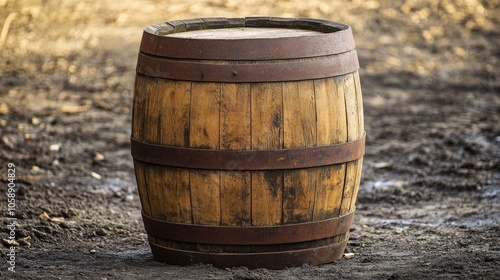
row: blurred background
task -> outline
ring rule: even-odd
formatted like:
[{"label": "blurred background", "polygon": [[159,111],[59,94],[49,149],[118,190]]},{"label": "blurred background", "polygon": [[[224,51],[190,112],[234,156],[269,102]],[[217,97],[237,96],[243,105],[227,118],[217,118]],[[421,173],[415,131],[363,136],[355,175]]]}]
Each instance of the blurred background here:
[{"label": "blurred background", "polygon": [[[113,63],[133,68],[142,30],[147,25],[176,19],[204,17],[241,17],[257,15],[268,15],[286,17],[309,17],[326,19],[349,24],[353,29],[364,74],[388,76],[395,72],[422,77],[431,77],[426,82],[431,83],[433,77],[463,81],[464,76],[471,80],[480,75],[496,76],[498,67],[498,20],[499,2],[495,0],[451,0],[433,1],[401,0],[397,1],[357,0],[344,1],[290,0],[266,1],[259,0],[239,1],[232,0],[136,1],[124,1],[0,0],[0,19],[4,20],[1,40],[2,64],[0,75],[4,77],[21,72],[35,72],[39,75],[61,73],[70,86],[81,84],[88,86],[88,74],[106,71],[102,65]],[[112,57],[98,57],[105,52],[114,53]],[[109,85],[118,82],[108,80],[105,84]],[[103,87],[100,80],[94,87]],[[83,66],[78,60],[88,61]]]}]

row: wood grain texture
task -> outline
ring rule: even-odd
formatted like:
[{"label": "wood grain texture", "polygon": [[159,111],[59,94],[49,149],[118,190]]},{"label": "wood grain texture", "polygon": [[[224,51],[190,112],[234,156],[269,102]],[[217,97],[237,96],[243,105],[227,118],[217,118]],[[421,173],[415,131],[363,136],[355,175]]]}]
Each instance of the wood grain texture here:
[{"label": "wood grain texture", "polygon": [[[357,71],[353,73],[356,95],[356,100],[358,119],[358,137],[362,137],[365,133],[364,128],[364,116],[363,103],[361,86],[360,81],[359,72]],[[355,205],[361,181],[363,161],[363,157],[357,160],[356,178],[350,204],[350,209],[351,211],[355,209]]]},{"label": "wood grain texture", "polygon": [[[344,76],[344,84],[343,84],[345,96],[347,123],[347,136],[348,141],[353,141],[362,137],[364,128],[361,126],[363,121],[360,121],[361,116],[359,105],[357,98],[358,93],[355,85],[354,74],[349,74]],[[346,172],[341,206],[340,211],[340,215],[346,214],[353,210],[355,205],[352,201],[356,199],[360,180],[360,173],[358,177],[358,170],[361,170],[362,161],[359,160],[346,163]],[[339,241],[347,239],[350,233],[346,233],[339,236]]]},{"label": "wood grain texture", "polygon": [[[321,146],[347,142],[347,135],[344,90],[342,84],[339,84],[335,78],[330,78],[315,81],[315,92],[317,123],[317,145]],[[333,218],[339,216],[345,177],[345,164],[338,164],[338,165],[322,167],[318,169],[318,182],[316,187],[314,220],[319,220]]]},{"label": "wood grain texture", "polygon": [[[189,143],[191,148],[219,149],[220,141],[219,118],[221,87],[220,83],[192,83],[191,94],[190,129]],[[216,225],[220,224],[221,211],[220,208],[220,188],[219,171],[205,170],[190,170],[190,178],[191,196],[193,223]]]},{"label": "wood grain texture", "polygon": [[160,177],[162,181],[160,186],[161,192],[157,193],[163,200],[161,208],[163,212],[164,220],[177,223],[192,223],[192,215],[191,194],[189,176],[189,171],[178,168],[165,168],[162,172]]},{"label": "wood grain texture", "polygon": [[146,98],[148,94],[147,90],[147,86],[149,79],[149,77],[137,74],[135,81],[135,89],[133,98],[132,121],[132,136],[136,139],[143,139],[144,127],[145,119],[147,118],[147,114],[145,114],[145,104]]},{"label": "wood grain texture", "polygon": [[144,163],[136,160],[134,160],[134,168],[138,191],[141,203],[142,209],[146,214],[151,216],[151,208],[149,200],[149,194],[147,188],[148,182],[146,181],[145,170],[147,168],[147,164]]},{"label": "wood grain texture", "polygon": [[[274,149],[329,145],[358,139],[363,133],[362,101],[358,72],[348,76],[309,81],[278,83],[243,84],[195,83],[163,80],[141,76],[137,76],[133,115],[133,137],[145,141],[173,146],[218,149]],[[234,225],[265,225],[317,220],[344,214],[353,209],[360,180],[362,162],[356,162],[303,170],[246,172],[188,170],[162,167],[145,169],[141,163],[136,162],[136,174],[140,190],[145,195],[140,199],[146,212],[170,221]],[[150,192],[145,185],[164,185]],[[155,197],[165,197],[161,201]]]},{"label": "wood grain texture", "polygon": [[[226,149],[247,150],[251,148],[251,127],[250,104],[250,84],[222,84],[221,95],[220,120],[220,145],[221,149]],[[221,225],[236,226],[246,226],[251,224],[251,171],[220,171],[220,175]],[[227,165],[230,167],[232,163],[228,161]]]},{"label": "wood grain texture", "polygon": [[[356,92],[354,84],[354,79],[352,74],[349,74],[343,77],[343,85],[346,105],[347,127],[347,141],[353,141],[360,138],[359,127],[359,115],[357,109]],[[345,184],[340,212],[341,215],[347,214],[350,210],[351,200],[355,186],[357,169],[357,161],[347,163],[346,170]]]},{"label": "wood grain texture", "polygon": [[[251,116],[252,124],[251,128],[252,144],[252,149],[260,150],[273,149],[279,149],[283,147],[283,91],[281,83],[260,83],[251,85]],[[282,223],[282,204],[283,182],[283,171],[258,171],[252,172],[251,182],[252,210],[252,225],[258,226],[275,225]]]},{"label": "wood grain texture", "polygon": [[[316,146],[316,120],[314,88],[313,81],[302,81],[298,82],[288,82],[283,84],[284,142],[284,148],[292,148]],[[316,184],[316,168],[310,168],[301,170],[284,170],[283,200],[283,223],[287,224],[311,221],[313,215]]]},{"label": "wood grain texture", "polygon": [[244,39],[269,38],[292,37],[308,36],[322,34],[321,32],[317,31],[301,29],[268,28],[242,27],[237,28],[230,28],[197,30],[178,33],[169,34],[168,37],[186,38],[193,39],[222,39],[227,40]]},{"label": "wood grain texture", "polygon": [[[186,146],[186,131],[189,122],[190,82],[182,82],[170,81],[138,75],[136,79],[136,91],[134,95],[133,122],[132,137],[142,141],[173,146]],[[161,166],[154,166],[146,163],[135,161],[136,176],[140,193],[142,206],[146,214],[171,221],[191,223],[191,213],[188,171]]]},{"label": "wood grain texture", "polygon": [[160,142],[165,145],[179,147],[188,147],[189,143],[189,136],[190,129],[189,125],[190,121],[190,107],[191,83],[189,82],[177,81],[170,81],[166,82],[162,82],[162,90],[155,94],[162,96],[157,105],[162,112],[158,130],[160,131]]}]

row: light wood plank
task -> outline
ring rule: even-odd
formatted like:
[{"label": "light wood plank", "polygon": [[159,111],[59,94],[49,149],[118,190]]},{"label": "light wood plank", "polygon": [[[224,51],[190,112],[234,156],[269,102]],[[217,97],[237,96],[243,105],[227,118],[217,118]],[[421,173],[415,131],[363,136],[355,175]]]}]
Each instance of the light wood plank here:
[{"label": "light wood plank", "polygon": [[133,98],[132,121],[132,137],[139,140],[142,140],[144,131],[143,132],[146,114],[145,113],[145,104],[147,95],[147,85],[149,78],[145,76],[138,74],[135,81],[135,90]]},{"label": "light wood plank", "polygon": [[[359,74],[359,70],[353,73],[353,75],[355,84],[356,96],[357,111],[358,117],[358,137],[362,137],[365,133],[364,128],[364,116],[363,105],[362,92]],[[358,194],[359,188],[361,181],[363,162],[363,157],[357,161],[356,180],[350,204],[350,211],[354,210]]]},{"label": "light wood plank", "polygon": [[[288,82],[283,84],[284,130],[284,148],[312,147],[316,145],[316,119],[314,89],[313,81],[301,81],[299,82]],[[313,216],[316,181],[316,168],[308,168],[310,169],[292,170],[288,170],[284,171],[283,201],[283,223],[287,224],[311,221]]]},{"label": "light wood plank", "polygon": [[[250,84],[231,84],[222,84],[221,97],[220,124],[220,143],[221,149],[246,150],[251,148]],[[250,225],[251,221],[251,176],[250,171],[220,171],[221,205],[221,225],[242,226]],[[229,169],[232,163],[228,162]]]},{"label": "light wood plank", "polygon": [[[338,85],[335,78],[330,78],[315,81],[315,91],[317,122],[317,145],[322,146],[346,142],[347,138],[346,115],[344,93],[343,87]],[[344,186],[346,164],[338,164],[333,166],[319,167],[315,201],[314,220],[322,220],[337,217],[339,214]]]},{"label": "light wood plank", "polygon": [[[168,146],[187,147],[189,143],[189,127],[190,105],[191,83],[182,81],[173,81],[163,80],[163,88],[161,104],[162,104],[162,117],[160,121],[161,128],[159,137],[161,143]],[[185,169],[165,167],[164,166],[159,176],[163,185],[159,186],[158,195],[163,198],[163,205],[160,207],[165,214],[165,220],[172,222],[183,223],[192,223],[191,202],[189,180],[189,171]]]},{"label": "light wood plank", "polygon": [[154,78],[150,78],[146,86],[147,93],[144,110],[145,118],[143,125],[143,130],[144,134],[143,140],[149,143],[160,144],[161,125],[161,121],[163,110],[163,95],[164,89],[163,85],[162,80]]},{"label": "light wood plank", "polygon": [[[221,87],[219,83],[197,83],[193,82],[191,92],[190,135],[189,140],[191,148],[219,149],[219,142],[220,136],[219,125],[220,91]],[[191,198],[193,219],[193,223],[198,224],[220,225],[220,187],[219,172],[211,170],[190,170],[190,176]]]},{"label": "light wood plank", "polygon": [[[187,143],[186,130],[188,130],[190,101],[190,82],[179,82],[160,79],[149,79],[147,87],[148,97],[144,111],[147,121],[143,126],[143,130],[145,134],[144,140],[150,143],[154,143],[172,146],[183,146]],[[163,166],[148,165],[147,176],[145,183],[150,204],[151,214],[153,217],[171,221],[191,223],[189,179],[187,170],[175,169]]]},{"label": "light wood plank", "polygon": [[147,189],[147,183],[145,175],[145,169],[148,166],[144,163],[136,160],[134,160],[134,168],[137,185],[141,203],[142,209],[144,213],[151,216],[151,209],[149,199],[149,195]]},{"label": "light wood plank", "polygon": [[177,223],[192,223],[192,213],[191,196],[189,176],[189,171],[184,169],[176,168],[171,168],[165,167],[160,175],[163,184],[157,194],[163,198],[163,203],[161,207],[165,214],[165,220]]},{"label": "light wood plank", "polygon": [[300,29],[278,28],[242,27],[236,28],[207,29],[197,30],[175,33],[167,35],[169,37],[196,39],[221,39],[228,40],[242,39],[271,38],[294,37],[316,35],[323,34],[319,31]]},{"label": "light wood plank", "polygon": [[188,147],[189,143],[189,133],[190,129],[189,125],[190,117],[191,93],[191,82],[179,81],[173,81],[163,80],[162,91],[157,93],[161,96],[159,101],[161,105],[162,114],[161,115],[159,133],[160,142],[165,145],[179,147]]},{"label": "light wood plank", "polygon": [[[271,149],[279,149],[283,147],[283,106],[282,101],[283,98],[282,83],[259,83],[251,85],[251,121],[252,149],[262,150]],[[252,225],[258,226],[275,225],[280,224],[282,220],[282,203],[283,171],[254,171],[251,176],[252,216]]]},{"label": "light wood plank", "polygon": [[356,93],[357,108],[359,117],[358,118],[358,131],[360,138],[364,133],[364,115],[363,104],[362,91],[360,78],[359,73],[359,71],[357,71],[353,73],[355,83]]},{"label": "light wood plank", "polygon": [[[360,135],[359,122],[359,117],[356,96],[356,89],[354,83],[354,78],[352,74],[344,75],[344,89],[346,106],[348,141],[353,141],[359,139]],[[340,212],[341,215],[347,214],[350,210],[353,193],[355,188],[357,171],[358,165],[358,161],[355,161],[347,163],[346,172],[345,184]]]},{"label": "light wood plank", "polygon": [[220,111],[220,99],[221,85],[218,83],[201,83],[193,82],[191,92],[190,132],[190,140],[189,138],[190,147],[195,148],[219,149],[219,142],[220,136],[219,126]]}]

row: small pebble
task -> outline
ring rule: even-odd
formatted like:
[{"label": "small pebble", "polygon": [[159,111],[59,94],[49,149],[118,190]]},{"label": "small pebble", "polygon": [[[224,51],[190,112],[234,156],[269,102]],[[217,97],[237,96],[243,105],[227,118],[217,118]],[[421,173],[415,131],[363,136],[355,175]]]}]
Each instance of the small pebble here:
[{"label": "small pebble", "polygon": [[66,229],[70,228],[70,225],[69,224],[65,222],[61,222],[60,224],[59,222],[59,226],[64,229]]},{"label": "small pebble", "polygon": [[97,173],[93,172],[91,172],[91,176],[94,177],[94,178],[99,180],[102,179],[102,176]]},{"label": "small pebble", "polygon": [[46,221],[51,219],[49,215],[45,212],[44,212],[39,215],[39,219],[42,221]]},{"label": "small pebble", "polygon": [[107,234],[107,232],[103,229],[99,229],[95,231],[96,235],[101,236],[106,236]]},{"label": "small pebble", "polygon": [[36,117],[32,117],[31,119],[31,123],[34,125],[37,125],[41,123],[41,120],[40,119]]},{"label": "small pebble", "polygon": [[0,114],[3,115],[7,115],[9,113],[9,109],[8,105],[4,103],[0,103]]},{"label": "small pebble", "polygon": [[349,259],[353,257],[354,257],[355,254],[353,253],[345,253],[344,256],[344,258]]},{"label": "small pebble", "polygon": [[36,139],[36,135],[34,134],[27,133],[24,135],[24,139],[28,141]]},{"label": "small pebble", "polygon": [[103,155],[100,153],[96,152],[94,156],[94,160],[97,161],[101,161],[105,159],[104,155]]},{"label": "small pebble", "polygon": [[49,146],[49,150],[55,152],[59,151],[61,147],[60,144],[53,144]]}]

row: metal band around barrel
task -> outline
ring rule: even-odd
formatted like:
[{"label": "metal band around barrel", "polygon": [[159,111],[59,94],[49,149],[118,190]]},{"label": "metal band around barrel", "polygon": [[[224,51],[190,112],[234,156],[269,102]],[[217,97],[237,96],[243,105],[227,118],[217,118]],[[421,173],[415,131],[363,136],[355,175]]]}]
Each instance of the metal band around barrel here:
[{"label": "metal band around barrel", "polygon": [[282,244],[303,242],[322,239],[336,236],[348,232],[353,221],[354,211],[343,216],[326,220],[305,223],[274,226],[258,227],[239,227],[186,224],[173,223],[161,220],[155,219],[143,213],[142,215],[146,232],[151,235],[157,237],[176,241],[207,244],[242,245],[257,245]]},{"label": "metal band around barrel", "polygon": [[143,53],[139,54],[136,72],[147,76],[177,80],[213,82],[262,82],[291,81],[324,78],[338,76],[354,72],[359,69],[359,63],[356,50],[334,55],[304,59],[252,61],[254,62],[245,61],[234,63],[230,63],[226,61],[200,60],[202,61],[173,59],[155,56],[151,56]]},{"label": "metal band around barrel", "polygon": [[176,167],[197,169],[220,170],[278,170],[317,167],[331,165],[353,161],[359,159],[364,155],[365,147],[365,134],[363,137],[355,141],[325,146],[319,146],[290,149],[264,150],[224,150],[202,149],[175,147],[145,143],[131,138],[131,153],[133,158],[140,161],[161,165]]},{"label": "metal band around barrel", "polygon": [[282,269],[288,267],[300,266],[304,264],[317,265],[333,262],[341,258],[345,250],[347,244],[347,240],[326,246],[297,250],[273,252],[251,253],[210,253],[195,251],[189,251],[170,248],[150,242],[150,244],[154,258],[159,261],[177,265],[189,265],[201,263],[205,263],[210,264],[216,267],[235,267],[244,266],[250,269],[262,268],[273,269]]}]

